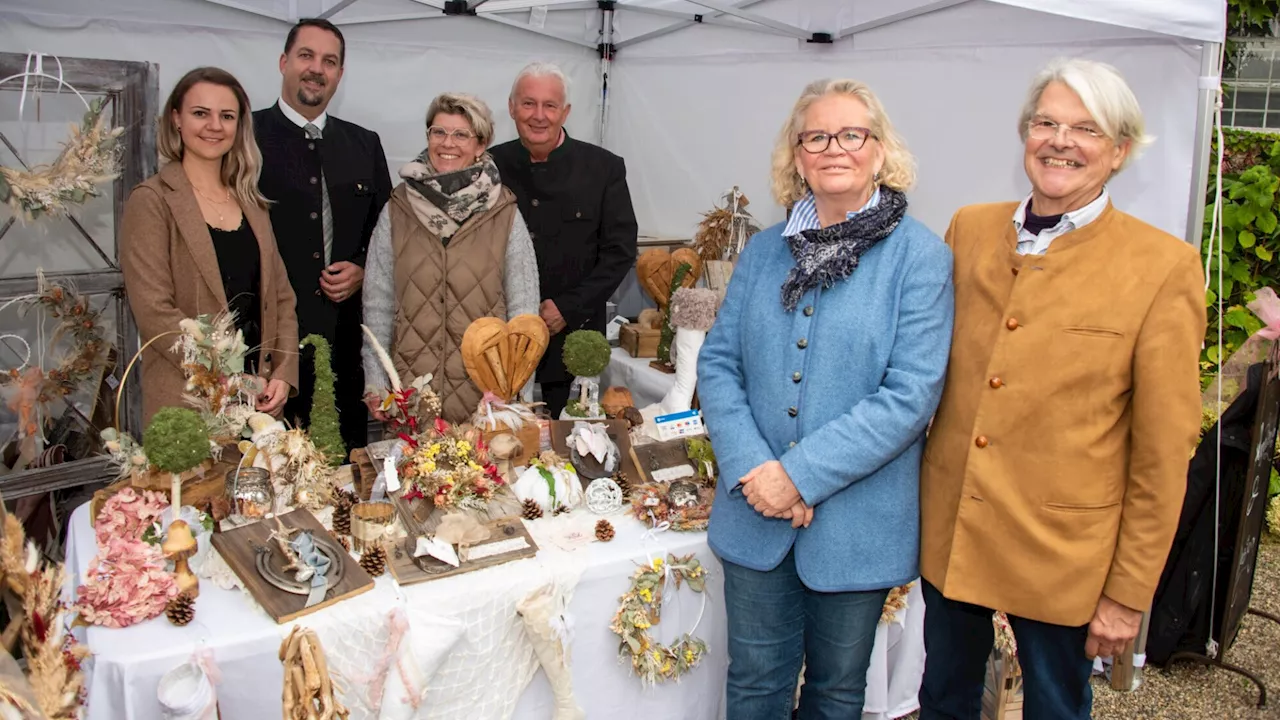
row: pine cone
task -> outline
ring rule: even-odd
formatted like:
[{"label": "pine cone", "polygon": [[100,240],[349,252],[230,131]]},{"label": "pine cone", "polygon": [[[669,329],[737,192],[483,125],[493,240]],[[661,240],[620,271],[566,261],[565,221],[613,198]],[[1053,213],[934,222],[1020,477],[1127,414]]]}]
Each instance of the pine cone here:
[{"label": "pine cone", "polygon": [[526,499],[522,505],[522,515],[524,519],[531,520],[535,520],[543,517],[543,511],[537,502],[532,499]]},{"label": "pine cone", "polygon": [[365,550],[359,561],[360,567],[366,571],[371,577],[377,577],[383,574],[386,569],[387,555],[383,545],[375,545]]},{"label": "pine cone", "polygon": [[177,626],[184,626],[191,622],[194,616],[194,608],[195,598],[188,593],[182,593],[168,601],[166,608],[166,615],[170,622]]},{"label": "pine cone", "polygon": [[624,499],[629,499],[631,492],[631,487],[629,478],[625,472],[619,469],[614,475],[612,479],[616,485],[620,488]]},{"label": "pine cone", "polygon": [[335,507],[342,507],[349,508],[358,502],[358,498],[355,493],[341,488],[334,488],[332,492],[332,499]]},{"label": "pine cone", "polygon": [[351,552],[351,541],[348,535],[340,535],[336,538],[338,543],[342,546],[345,551],[349,553]]},{"label": "pine cone", "polygon": [[333,530],[334,534],[341,536],[351,535],[351,510],[349,506],[345,508],[339,506],[335,506],[332,521]]},{"label": "pine cone", "polygon": [[553,516],[558,516],[562,514],[570,513],[570,508],[562,504],[560,504],[555,507],[553,512]]},{"label": "pine cone", "polygon": [[612,540],[615,534],[615,530],[607,519],[600,519],[595,526],[595,534],[597,539],[602,542],[608,542]]}]

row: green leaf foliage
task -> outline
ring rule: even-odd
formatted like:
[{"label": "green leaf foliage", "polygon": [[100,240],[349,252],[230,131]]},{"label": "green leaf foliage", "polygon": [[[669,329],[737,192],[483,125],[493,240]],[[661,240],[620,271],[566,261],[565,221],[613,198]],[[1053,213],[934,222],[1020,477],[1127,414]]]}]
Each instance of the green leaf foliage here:
[{"label": "green leaf foliage", "polygon": [[[1220,266],[1217,247],[1210,248],[1209,237],[1214,211],[1216,174],[1211,174],[1203,229],[1202,258],[1207,264],[1209,285],[1206,295],[1209,325],[1201,357],[1202,387],[1207,387],[1224,361],[1261,327],[1261,321],[1246,307],[1261,287],[1280,288],[1280,266],[1274,261],[1280,249],[1280,204],[1276,201],[1280,186],[1280,142],[1275,134],[1228,129],[1224,129],[1224,154],[1222,182],[1222,258]],[[1243,18],[1256,18],[1261,3],[1233,3],[1231,12]],[[1216,163],[1218,149],[1216,138],[1210,155]],[[1221,352],[1217,346],[1220,326],[1223,340]],[[1280,7],[1280,0],[1268,4]]]},{"label": "green leaf foliage", "polygon": [[309,435],[318,450],[322,452],[332,466],[341,466],[346,459],[347,451],[341,435],[334,388],[335,378],[331,362],[331,347],[325,338],[316,334],[310,334],[300,343],[304,347],[309,345],[314,347],[315,382],[310,420]]}]

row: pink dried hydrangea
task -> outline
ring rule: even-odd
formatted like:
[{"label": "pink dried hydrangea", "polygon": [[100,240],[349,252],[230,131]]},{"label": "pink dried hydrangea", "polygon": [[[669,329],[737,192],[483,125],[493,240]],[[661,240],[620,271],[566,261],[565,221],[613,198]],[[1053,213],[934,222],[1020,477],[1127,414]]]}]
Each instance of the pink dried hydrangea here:
[{"label": "pink dried hydrangea", "polygon": [[146,529],[159,520],[169,504],[165,495],[150,491],[145,491],[140,495],[131,487],[125,487],[105,502],[94,524],[97,543],[100,549],[108,544],[111,539],[140,540]]},{"label": "pink dried hydrangea", "polygon": [[114,628],[122,628],[157,616],[164,612],[167,602],[179,593],[173,578],[165,569],[165,560],[159,548],[137,539],[110,537],[92,562],[87,582],[77,589],[78,600],[75,609],[87,623]]}]

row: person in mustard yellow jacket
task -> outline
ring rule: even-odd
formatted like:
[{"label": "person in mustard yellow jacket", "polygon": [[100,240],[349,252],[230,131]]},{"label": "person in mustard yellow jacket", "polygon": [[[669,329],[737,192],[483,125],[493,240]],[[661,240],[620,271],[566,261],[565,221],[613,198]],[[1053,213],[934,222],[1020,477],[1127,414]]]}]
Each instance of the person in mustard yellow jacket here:
[{"label": "person in mustard yellow jacket", "polygon": [[962,207],[945,236],[954,253],[955,321],[945,390],[926,445],[921,474],[921,547],[927,660],[921,695],[921,720],[980,717],[985,659],[992,646],[992,610],[1007,612],[1019,647],[1027,718],[1090,718],[1092,657],[1119,654],[1138,633],[1142,613],[1149,607],[1177,526],[1190,457],[1199,433],[1199,352],[1206,328],[1203,274],[1197,249],[1113,207],[1105,184],[1148,142],[1138,101],[1114,67],[1083,60],[1058,60],[1036,76],[1019,123],[1031,192],[1023,201]]}]

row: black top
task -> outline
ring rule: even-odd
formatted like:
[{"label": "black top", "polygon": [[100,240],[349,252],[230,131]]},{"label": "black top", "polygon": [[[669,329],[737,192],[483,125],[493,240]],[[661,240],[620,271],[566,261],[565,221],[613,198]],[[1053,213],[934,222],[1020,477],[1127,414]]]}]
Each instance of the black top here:
[{"label": "black top", "polygon": [[1037,215],[1031,212],[1029,206],[1024,217],[1023,229],[1033,235],[1038,235],[1044,230],[1053,228],[1062,220],[1063,214],[1052,215],[1048,216]]},{"label": "black top", "polygon": [[605,331],[605,304],[631,269],[636,259],[638,228],[626,180],[624,160],[602,148],[566,136],[563,143],[542,163],[531,162],[528,152],[517,139],[491,148],[502,182],[516,195],[520,211],[528,227],[538,260],[541,299],[552,299],[566,322],[566,330],[552,337],[537,374],[538,381],[561,382],[570,379],[562,360],[563,339],[570,332],[581,328]]},{"label": "black top", "polygon": [[229,309],[235,314],[235,325],[243,334],[243,338],[250,351],[246,357],[246,372],[256,373],[257,351],[262,341],[260,293],[260,280],[261,268],[259,247],[253,231],[243,216],[240,226],[234,230],[225,230],[209,226]]},{"label": "black top", "polygon": [[[334,345],[335,356],[353,344],[357,358],[360,348],[362,295],[357,292],[341,303],[333,303],[320,290],[320,278],[324,268],[321,176],[328,188],[333,224],[332,262],[349,261],[363,267],[372,231],[393,187],[378,134],[329,115],[320,140],[307,139],[302,128],[290,121],[276,105],[253,113],[255,136],[264,159],[258,188],[271,201],[270,214],[278,248],[295,294],[300,339],[314,333],[322,335]],[[342,326],[342,343],[338,337],[338,325]]]}]

